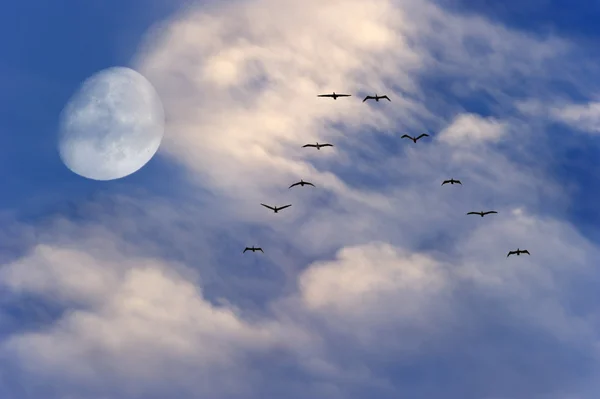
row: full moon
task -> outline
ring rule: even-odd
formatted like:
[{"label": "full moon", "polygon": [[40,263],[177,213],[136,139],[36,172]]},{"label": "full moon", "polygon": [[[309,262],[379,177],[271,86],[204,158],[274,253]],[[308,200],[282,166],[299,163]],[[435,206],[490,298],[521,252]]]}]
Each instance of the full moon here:
[{"label": "full moon", "polygon": [[66,104],[61,114],[59,124],[58,150],[63,163],[74,173],[93,180],[112,180],[127,176],[139,170],[154,156],[160,145],[164,132],[164,110],[158,94],[150,82],[143,76],[130,68],[120,67],[112,67],[101,71],[86,79]]}]

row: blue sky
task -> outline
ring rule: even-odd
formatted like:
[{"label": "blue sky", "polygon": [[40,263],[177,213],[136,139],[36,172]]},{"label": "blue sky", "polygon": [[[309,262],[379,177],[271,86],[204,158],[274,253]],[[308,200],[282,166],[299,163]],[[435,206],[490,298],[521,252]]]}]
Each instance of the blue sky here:
[{"label": "blue sky", "polygon": [[[74,1],[51,4],[7,4],[1,13],[2,61],[2,176],[0,262],[0,396],[10,398],[132,399],[137,398],[362,398],[589,399],[598,397],[598,308],[599,215],[595,212],[600,171],[597,161],[600,117],[596,18],[600,9],[592,4],[538,0],[530,2],[347,0],[330,1],[250,0],[211,5],[129,0],[92,5]],[[116,181],[91,181],[74,174],[61,163],[56,146],[58,117],[64,105],[85,78],[110,66],[130,66],[145,75],[161,95],[166,115],[165,137],[157,155],[140,172]],[[361,104],[361,94],[389,94],[391,102]],[[355,97],[333,101],[315,98],[316,93],[351,92]],[[260,202],[294,205],[276,216],[259,206]],[[302,144],[333,141],[333,150],[305,151]],[[500,214],[482,218],[464,216],[467,211],[497,209]],[[533,255],[506,259],[507,251],[527,247]],[[263,246],[266,254],[240,254],[246,245]],[[289,190],[288,185],[301,178],[317,185]],[[415,145],[400,135],[430,133]],[[464,186],[439,186],[442,179],[461,178]]]}]

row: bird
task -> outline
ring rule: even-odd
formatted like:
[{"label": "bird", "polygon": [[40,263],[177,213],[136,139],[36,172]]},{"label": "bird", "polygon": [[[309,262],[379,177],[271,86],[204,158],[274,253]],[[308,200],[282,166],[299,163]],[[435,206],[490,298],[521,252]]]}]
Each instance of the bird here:
[{"label": "bird", "polygon": [[440,185],[444,186],[442,185],[449,183],[453,185],[455,184],[459,184],[462,185],[461,181],[459,180],[455,180],[452,178],[448,180],[444,180],[442,184]]},{"label": "bird", "polygon": [[379,102],[380,99],[386,99],[391,102],[391,101],[387,95],[379,96],[376,93],[375,96],[366,96],[363,101],[364,102],[370,99],[374,99],[377,102]]},{"label": "bird", "polygon": [[513,254],[517,254],[515,255],[520,256],[520,254],[526,254],[530,255],[529,251],[527,250],[520,250],[519,248],[515,251],[509,251],[507,255],[507,257],[508,257]]},{"label": "bird", "polygon": [[480,212],[468,212],[467,215],[475,214],[476,215],[481,215],[479,216],[483,217],[488,214],[496,214],[499,212],[493,211],[489,211],[483,212],[484,211]]},{"label": "bird", "polygon": [[318,142],[315,144],[307,144],[303,146],[303,148],[308,147],[313,147],[317,149],[318,150],[323,147],[333,147],[333,145],[331,144],[319,144]]},{"label": "bird", "polygon": [[286,205],[281,207],[277,207],[277,206],[274,207],[264,204],[261,203],[261,205],[265,207],[274,211],[274,213],[278,213],[278,211],[282,210],[291,206],[291,204]]},{"label": "bird", "polygon": [[257,251],[262,251],[260,252],[264,253],[263,249],[259,247],[255,247],[254,246],[250,247],[246,247],[243,252],[244,254],[247,251],[252,251],[253,253]]},{"label": "bird", "polygon": [[346,94],[337,94],[334,92],[331,94],[321,94],[316,96],[319,97],[329,97],[335,99],[333,100],[337,100],[338,97],[349,97],[352,95]]},{"label": "bird", "polygon": [[429,137],[429,135],[425,133],[415,138],[406,134],[400,137],[403,138],[408,138],[412,140],[415,143],[420,139],[423,137]]},{"label": "bird", "polygon": [[299,185],[303,187],[305,185],[309,185],[315,187],[314,184],[310,183],[311,182],[306,182],[301,179],[301,181],[293,184],[288,188],[291,188],[295,186]]}]

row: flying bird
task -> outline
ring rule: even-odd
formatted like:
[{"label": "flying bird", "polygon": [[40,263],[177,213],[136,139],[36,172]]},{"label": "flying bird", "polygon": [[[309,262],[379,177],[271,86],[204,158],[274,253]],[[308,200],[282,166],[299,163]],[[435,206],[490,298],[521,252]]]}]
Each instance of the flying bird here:
[{"label": "flying bird", "polygon": [[408,138],[410,139],[416,144],[417,141],[423,137],[429,137],[429,135],[424,133],[417,137],[416,138],[405,134],[406,135],[401,136],[401,138]]},{"label": "flying bird", "polygon": [[499,212],[493,211],[487,211],[485,212],[468,212],[467,215],[472,215],[470,214],[479,215],[482,217],[483,217],[488,214],[496,214]]},{"label": "flying bird", "polygon": [[288,188],[291,188],[299,185],[303,187],[305,185],[309,185],[315,187],[314,184],[310,183],[311,182],[306,182],[301,179],[301,181],[293,184]]},{"label": "flying bird", "polygon": [[370,99],[374,99],[377,102],[379,102],[380,99],[386,99],[391,102],[391,101],[387,95],[379,96],[377,94],[374,96],[366,96],[363,101],[364,102]]},{"label": "flying bird", "polygon": [[274,213],[278,213],[278,211],[282,210],[291,206],[291,204],[286,205],[284,206],[278,207],[276,206],[274,207],[264,204],[261,203],[261,205],[265,207],[274,211]]},{"label": "flying bird", "polygon": [[442,184],[441,184],[442,186],[448,183],[452,184],[450,185],[458,184],[462,185],[461,181],[459,180],[455,180],[452,178],[448,180],[444,180]]},{"label": "flying bird", "polygon": [[318,142],[315,144],[307,144],[303,146],[303,148],[308,147],[313,147],[317,149],[318,150],[323,147],[333,147],[333,145],[331,144],[319,144]]},{"label": "flying bird", "polygon": [[508,258],[510,255],[517,254],[515,255],[520,256],[520,254],[526,254],[530,255],[529,251],[527,250],[520,250],[519,248],[515,251],[509,251],[507,255]]},{"label": "flying bird", "polygon": [[333,100],[337,100],[338,97],[349,97],[352,95],[346,94],[337,94],[334,92],[331,94],[321,94],[316,96],[319,97],[329,97],[335,99]]},{"label": "flying bird", "polygon": [[252,251],[253,253],[257,251],[262,251],[260,252],[264,253],[263,249],[259,247],[255,247],[254,246],[250,247],[246,247],[243,252],[244,254],[247,251]]}]

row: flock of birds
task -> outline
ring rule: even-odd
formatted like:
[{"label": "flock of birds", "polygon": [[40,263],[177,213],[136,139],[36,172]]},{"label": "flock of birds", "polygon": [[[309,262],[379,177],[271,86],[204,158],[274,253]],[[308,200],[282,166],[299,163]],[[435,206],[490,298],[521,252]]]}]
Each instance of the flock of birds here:
[{"label": "flock of birds", "polygon": [[[262,206],[271,210],[275,213],[292,206],[291,203],[283,206],[273,206],[261,203]],[[314,144],[305,144],[302,148],[315,148],[318,150],[325,147],[333,147],[333,145],[328,143],[319,144],[318,142]],[[340,97],[351,97],[351,94],[337,94],[334,92],[331,94],[320,94],[316,96],[319,97],[332,98],[335,100]],[[375,96],[366,96],[362,101],[373,100],[377,102],[383,99],[391,101],[387,95],[378,96],[376,93]],[[493,210],[487,211],[469,212],[465,215],[478,215],[481,217],[491,214],[497,214],[498,212]],[[416,137],[413,137],[405,134],[400,138],[407,138],[411,140],[416,144],[418,140],[424,137],[429,137],[429,134],[424,133]],[[305,187],[305,185],[315,187],[313,183],[302,180],[289,186],[290,189],[297,186]],[[530,255],[529,251],[518,248],[517,250],[509,251],[507,257],[511,255],[518,255],[525,254]],[[452,178],[443,181],[441,185],[450,184],[452,185],[457,184],[462,185],[462,181]],[[252,251],[253,253],[257,251],[264,253],[263,248],[251,246],[253,247],[246,247],[243,252]]]}]

